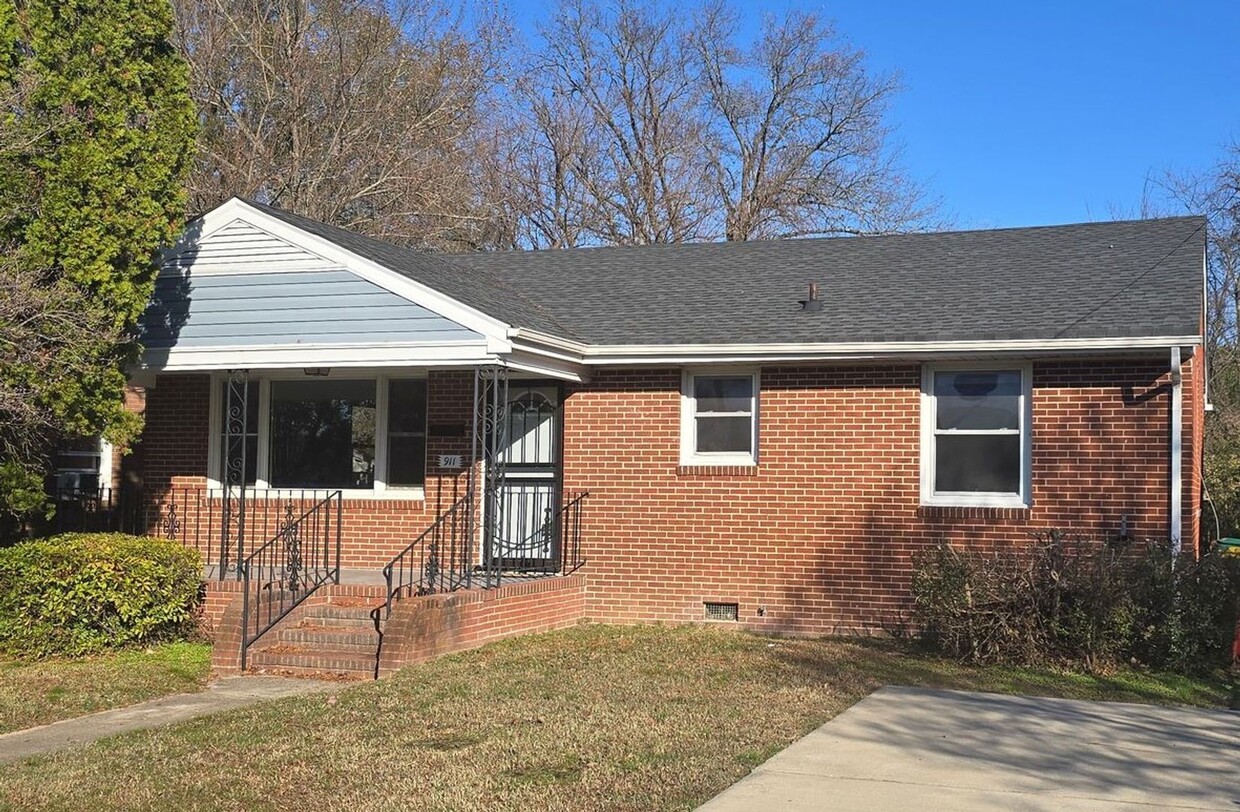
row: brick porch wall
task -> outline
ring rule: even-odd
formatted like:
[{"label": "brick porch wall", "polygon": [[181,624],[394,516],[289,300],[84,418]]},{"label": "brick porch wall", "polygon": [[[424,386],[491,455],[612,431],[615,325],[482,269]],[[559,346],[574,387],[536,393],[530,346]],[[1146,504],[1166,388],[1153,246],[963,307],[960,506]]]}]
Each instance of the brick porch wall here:
[{"label": "brick porch wall", "polygon": [[511,584],[490,590],[470,590],[405,599],[397,603],[385,627],[379,670],[381,677],[406,666],[510,637],[559,629],[578,624],[584,618],[584,578],[580,574]]},{"label": "brick porch wall", "polygon": [[[1030,533],[1053,527],[1096,535],[1115,531],[1126,514],[1130,531],[1139,536],[1165,537],[1167,525],[1169,393],[1168,361],[1068,361],[1033,365],[1033,508],[1026,510],[920,508],[920,366],[811,366],[763,368],[760,397],[760,465],[757,469],[679,467],[680,370],[596,371],[591,383],[569,392],[565,405],[565,489],[591,491],[584,513],[583,551],[588,560],[584,616],[601,621],[699,621],[706,601],[737,602],[745,627],[801,634],[865,630],[899,621],[907,609],[911,555],[943,539],[982,544],[1020,544]],[[206,375],[162,376],[146,396],[147,428],[137,453],[147,485],[205,485],[209,383]],[[437,494],[449,506],[453,487],[464,488],[465,474],[430,467],[425,501],[351,500],[344,503],[343,566],[377,568],[434,520]],[[472,376],[467,372],[430,375],[428,461],[443,453],[468,453]],[[1194,358],[1184,366],[1184,546],[1196,545],[1199,513],[1203,384]]]},{"label": "brick porch wall", "polygon": [[[1072,361],[1033,365],[1033,508],[1024,510],[922,508],[920,504],[920,367],[766,367],[761,372],[758,469],[696,469],[679,467],[680,372],[676,369],[596,373],[591,383],[572,393],[566,403],[566,487],[590,490],[583,546],[589,561],[586,616],[603,621],[701,621],[704,601],[736,602],[744,626],[781,633],[822,633],[869,630],[898,623],[908,608],[912,554],[943,539],[987,545],[1019,544],[1032,532],[1049,528],[1092,534],[1114,533],[1125,514],[1132,534],[1165,538],[1168,524],[1169,363],[1159,361]],[[1199,496],[1201,392],[1193,361],[1185,366],[1185,546],[1195,545]]]}]

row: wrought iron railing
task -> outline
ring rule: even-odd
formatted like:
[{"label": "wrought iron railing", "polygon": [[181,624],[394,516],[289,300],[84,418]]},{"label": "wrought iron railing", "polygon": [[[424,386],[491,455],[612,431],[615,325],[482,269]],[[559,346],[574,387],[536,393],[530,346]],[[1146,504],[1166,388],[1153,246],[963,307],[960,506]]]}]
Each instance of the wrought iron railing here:
[{"label": "wrought iron railing", "polygon": [[471,573],[473,547],[469,542],[469,495],[460,498],[438,517],[436,521],[386,564],[383,569],[386,586],[386,599],[383,617],[390,615],[392,604],[400,598],[453,591],[461,587]]},{"label": "wrought iron railing", "polygon": [[[534,533],[509,542],[498,538],[480,548],[478,523],[472,521],[469,495],[460,498],[438,517],[435,522],[392,559],[383,569],[386,586],[386,601],[372,613],[377,627],[390,616],[394,603],[404,598],[474,588],[495,588],[510,580],[572,573],[585,563],[581,550],[582,511],[587,492],[570,495],[557,510],[546,509]],[[492,526],[503,527],[504,522],[495,522]]]},{"label": "wrought iron railing", "polygon": [[42,530],[48,533],[75,532],[120,532],[173,539],[199,551],[208,578],[239,577],[236,564],[247,555],[254,542],[261,543],[274,537],[290,519],[327,497],[333,491],[325,489],[245,489],[245,519],[243,533],[238,537],[236,523],[226,524],[223,517],[223,488],[161,487],[146,489],[135,486],[122,486],[114,488],[59,490],[52,494],[56,507],[53,517]]},{"label": "wrought iron railing", "polygon": [[291,515],[274,536],[244,559],[238,567],[243,584],[241,667],[245,669],[248,649],[259,638],[323,585],[340,582],[342,493],[335,491],[298,515]]}]

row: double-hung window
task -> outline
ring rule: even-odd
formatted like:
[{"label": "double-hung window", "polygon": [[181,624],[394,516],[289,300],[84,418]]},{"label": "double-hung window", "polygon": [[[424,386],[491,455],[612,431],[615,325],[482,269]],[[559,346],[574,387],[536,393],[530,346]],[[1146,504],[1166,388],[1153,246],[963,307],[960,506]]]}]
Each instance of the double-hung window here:
[{"label": "double-hung window", "polygon": [[681,463],[688,465],[752,465],[756,463],[758,432],[758,376],[751,372],[686,372],[682,395]]},{"label": "double-hung window", "polygon": [[923,435],[922,474],[923,501],[929,504],[973,506],[1025,506],[1029,505],[1030,457],[1030,427],[1029,423],[1030,373],[1028,367],[960,368],[930,366],[924,372],[922,429]]}]

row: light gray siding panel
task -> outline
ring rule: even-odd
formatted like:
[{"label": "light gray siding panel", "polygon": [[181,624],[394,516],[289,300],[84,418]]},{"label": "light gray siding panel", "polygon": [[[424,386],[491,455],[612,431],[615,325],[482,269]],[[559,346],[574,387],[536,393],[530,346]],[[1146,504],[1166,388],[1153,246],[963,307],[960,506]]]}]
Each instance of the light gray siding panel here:
[{"label": "light gray siding panel", "polygon": [[149,348],[265,347],[321,343],[362,345],[397,342],[435,343],[482,340],[481,335],[344,270],[207,275],[191,273],[175,276],[166,271],[157,282],[152,301],[141,321],[141,341]]},{"label": "light gray siding panel", "polygon": [[185,250],[167,259],[164,264],[165,271],[182,272],[191,270],[198,275],[256,272],[287,272],[328,270],[340,267],[313,253],[273,236],[249,223],[236,221],[193,243]]}]

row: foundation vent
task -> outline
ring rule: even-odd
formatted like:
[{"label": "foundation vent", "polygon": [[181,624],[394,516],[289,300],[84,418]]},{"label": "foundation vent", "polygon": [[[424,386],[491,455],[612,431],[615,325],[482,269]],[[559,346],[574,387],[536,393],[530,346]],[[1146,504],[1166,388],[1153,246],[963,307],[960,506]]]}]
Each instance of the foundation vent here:
[{"label": "foundation vent", "polygon": [[739,617],[739,607],[737,603],[706,602],[704,605],[705,615],[705,619],[715,621],[737,621]]}]

